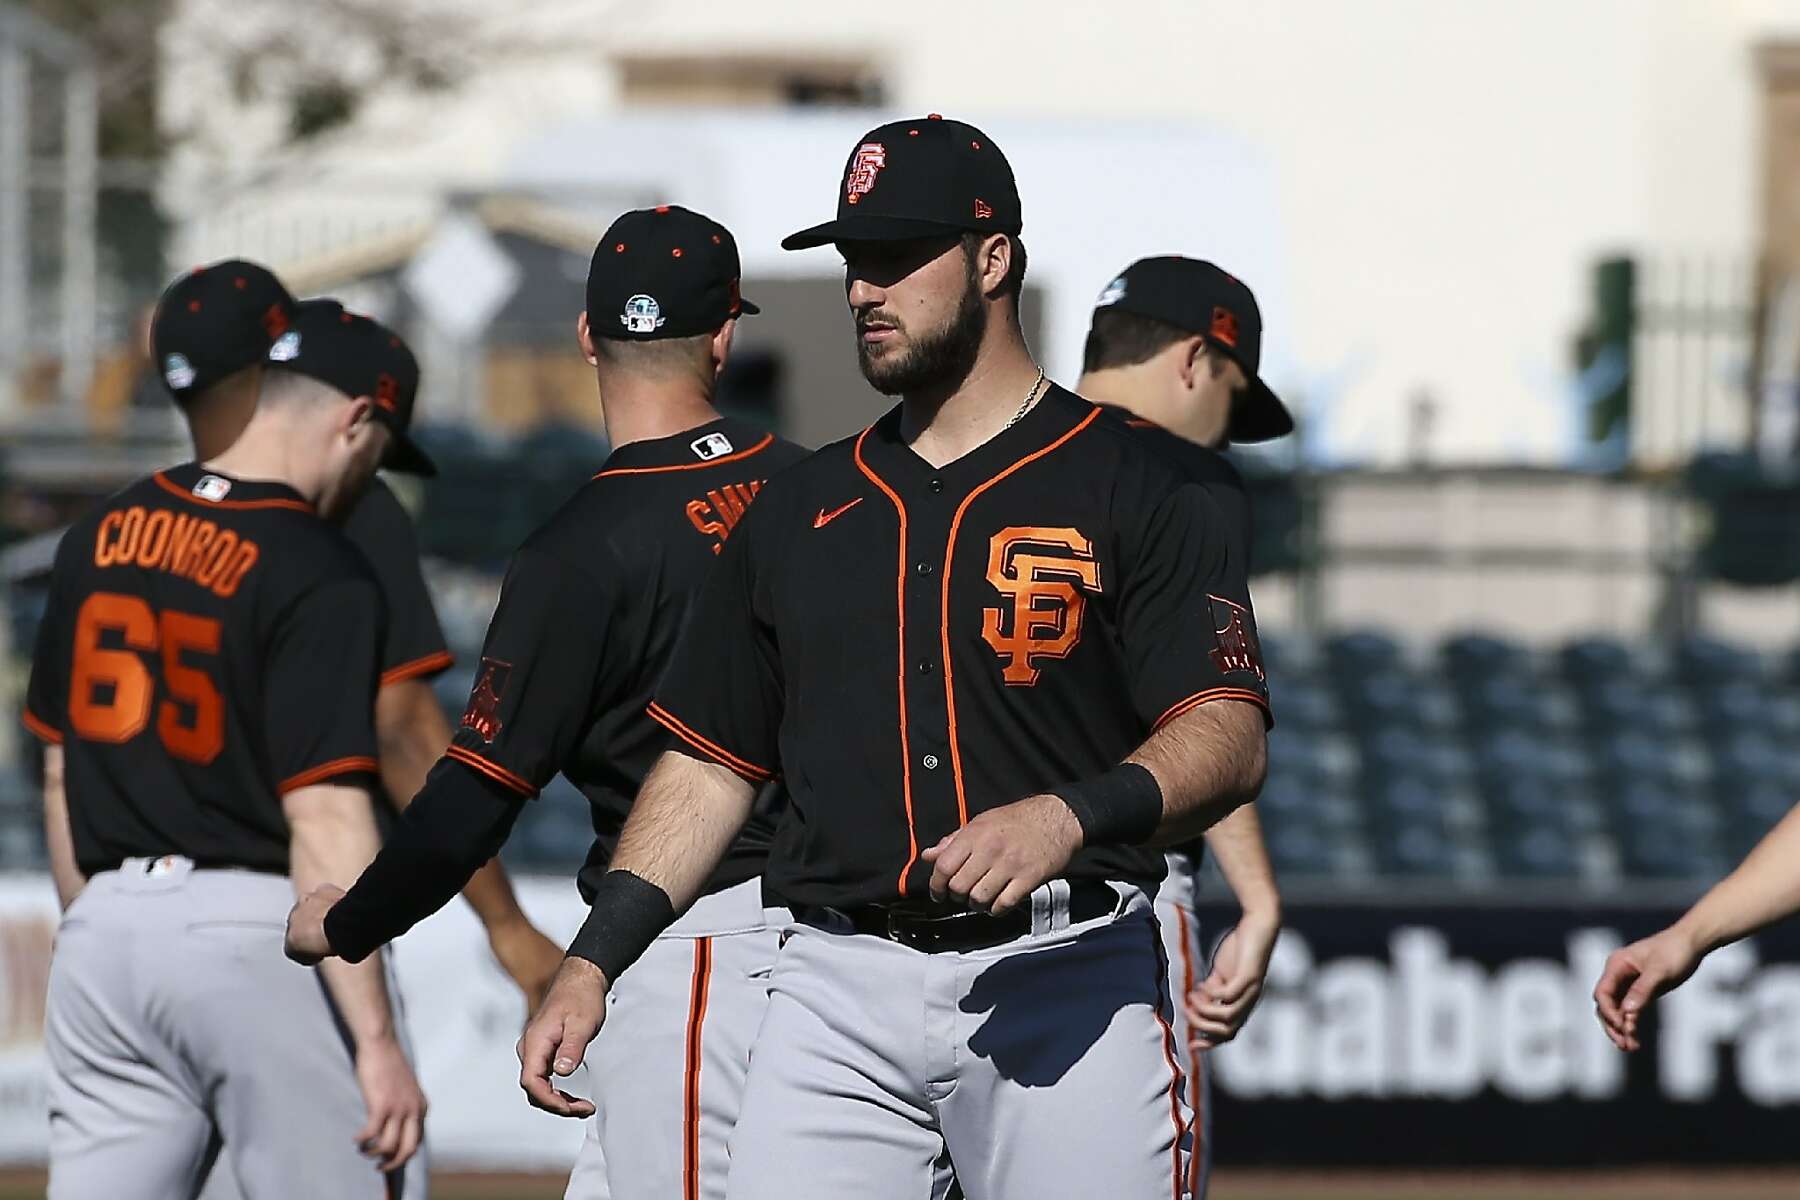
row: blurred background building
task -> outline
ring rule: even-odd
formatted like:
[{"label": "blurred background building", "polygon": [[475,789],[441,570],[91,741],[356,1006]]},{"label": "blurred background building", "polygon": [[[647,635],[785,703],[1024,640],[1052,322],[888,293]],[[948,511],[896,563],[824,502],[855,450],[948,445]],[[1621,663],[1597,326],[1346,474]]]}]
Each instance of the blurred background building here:
[{"label": "blurred background building", "polygon": [[[1030,335],[1052,375],[1073,382],[1093,297],[1132,258],[1171,251],[1216,260],[1255,287],[1267,325],[1265,375],[1298,412],[1299,434],[1242,460],[1258,496],[1257,592],[1278,718],[1263,816],[1282,873],[1304,897],[1671,904],[1726,869],[1800,794],[1800,6],[1781,0],[1391,0],[1353,5],[1306,0],[1146,0],[1098,5],[917,0],[902,11],[809,0],[750,5],[602,0],[312,0],[30,0],[0,6],[0,565],[6,579],[2,693],[16,711],[54,536],[83,503],[186,450],[144,349],[144,318],[164,282],[182,267],[231,255],[266,261],[300,294],[333,294],[404,329],[426,366],[421,416],[445,477],[412,494],[449,633],[472,664],[507,553],[607,452],[573,328],[593,239],[624,208],[671,200],[709,212],[736,230],[761,316],[743,324],[723,403],[814,446],[855,432],[887,405],[857,375],[836,257],[781,253],[778,238],[829,213],[846,147],[890,115],[939,111],[981,124],[1008,150],[1024,195]],[[42,865],[32,754],[11,726],[0,732],[0,867]],[[586,812],[568,791],[535,806],[508,852],[521,867],[561,872],[586,844]],[[460,707],[467,670],[441,680],[446,706]]]}]

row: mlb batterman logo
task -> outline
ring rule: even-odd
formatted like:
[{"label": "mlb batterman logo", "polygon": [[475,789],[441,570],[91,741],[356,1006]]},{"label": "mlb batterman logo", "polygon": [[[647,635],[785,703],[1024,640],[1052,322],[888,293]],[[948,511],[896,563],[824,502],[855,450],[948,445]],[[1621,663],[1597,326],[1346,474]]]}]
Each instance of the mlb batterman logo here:
[{"label": "mlb batterman logo", "polygon": [[868,142],[861,145],[853,158],[846,180],[846,203],[853,205],[858,203],[861,196],[870,192],[874,186],[879,172],[885,165],[886,157],[885,146],[881,143]]},{"label": "mlb batterman logo", "polygon": [[1121,276],[1113,279],[1102,291],[1097,298],[1095,304],[1096,308],[1111,306],[1125,298],[1126,292],[1126,279]]},{"label": "mlb batterman logo", "polygon": [[178,391],[191,387],[196,378],[196,372],[184,355],[177,353],[166,355],[164,375],[169,387]]},{"label": "mlb batterman logo", "polygon": [[620,317],[621,322],[629,333],[644,334],[652,333],[666,321],[661,314],[659,304],[651,295],[637,294],[629,298]]}]

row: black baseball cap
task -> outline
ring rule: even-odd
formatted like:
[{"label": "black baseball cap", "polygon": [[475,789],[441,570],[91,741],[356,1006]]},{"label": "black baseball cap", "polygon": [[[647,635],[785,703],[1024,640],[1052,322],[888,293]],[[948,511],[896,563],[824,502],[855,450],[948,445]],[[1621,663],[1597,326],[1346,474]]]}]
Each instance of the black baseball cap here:
[{"label": "black baseball cap", "polygon": [[296,301],[268,268],[245,260],[231,259],[196,268],[171,283],[158,302],[152,322],[151,337],[157,368],[170,394],[178,402],[187,402],[230,375],[263,362],[272,343],[292,326]]},{"label": "black baseball cap", "polygon": [[908,240],[971,231],[1018,235],[1022,228],[1021,205],[1012,169],[997,145],[977,127],[933,114],[923,118],[891,122],[865,133],[849,156],[839,192],[836,219],[790,235],[780,245],[794,251],[839,242]]},{"label": "black baseball cap", "polygon": [[732,318],[761,311],[740,295],[741,268],[737,245],[730,231],[716,221],[678,205],[663,205],[625,213],[612,223],[593,252],[586,287],[586,311],[592,336],[634,341],[693,336],[714,331]]},{"label": "black baseball cap", "polygon": [[336,299],[314,299],[297,304],[292,325],[265,350],[269,367],[292,371],[319,380],[353,398],[368,397],[373,401],[372,415],[390,430],[392,437],[383,465],[390,470],[428,477],[436,475],[436,467],[408,434],[417,394],[420,372],[415,358],[400,336],[371,318],[345,310]]},{"label": "black baseball cap", "polygon": [[1295,424],[1286,406],[1258,376],[1262,322],[1254,295],[1244,283],[1212,263],[1179,256],[1140,258],[1107,285],[1096,301],[1095,311],[1117,310],[1152,318],[1199,335],[1241,366],[1249,382],[1248,390],[1234,404],[1227,435],[1232,442],[1251,443],[1275,439],[1292,432]]}]

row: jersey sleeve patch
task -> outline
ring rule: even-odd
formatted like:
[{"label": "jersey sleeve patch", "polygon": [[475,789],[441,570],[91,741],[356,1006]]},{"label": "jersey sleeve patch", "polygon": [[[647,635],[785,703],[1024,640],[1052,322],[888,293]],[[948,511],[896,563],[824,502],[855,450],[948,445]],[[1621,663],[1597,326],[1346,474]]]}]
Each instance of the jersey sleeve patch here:
[{"label": "jersey sleeve patch", "polygon": [[734,754],[693,730],[653,700],[647,710],[649,715],[685,743],[707,757],[753,783],[766,783],[776,778],[776,772],[752,763]]}]

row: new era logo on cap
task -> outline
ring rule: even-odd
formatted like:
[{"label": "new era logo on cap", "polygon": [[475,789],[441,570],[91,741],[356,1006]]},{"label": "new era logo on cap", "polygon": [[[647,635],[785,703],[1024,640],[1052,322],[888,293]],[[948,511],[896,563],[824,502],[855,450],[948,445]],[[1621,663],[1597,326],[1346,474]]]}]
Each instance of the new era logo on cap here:
[{"label": "new era logo on cap", "polygon": [[301,342],[301,336],[298,330],[289,330],[281,335],[270,347],[267,356],[270,362],[291,362],[299,357]]}]

